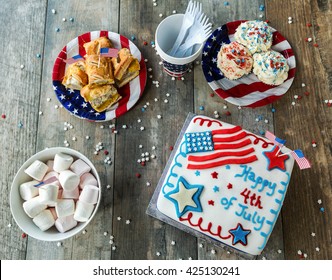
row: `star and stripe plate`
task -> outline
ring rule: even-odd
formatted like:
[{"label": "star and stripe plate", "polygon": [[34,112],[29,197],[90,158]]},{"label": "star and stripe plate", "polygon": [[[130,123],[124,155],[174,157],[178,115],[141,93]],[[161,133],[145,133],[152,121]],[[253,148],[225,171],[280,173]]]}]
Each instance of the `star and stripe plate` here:
[{"label": "star and stripe plate", "polygon": [[[52,75],[53,87],[56,95],[61,104],[72,114],[80,118],[97,122],[108,121],[118,117],[124,114],[134,106],[142,95],[146,84],[147,76],[146,66],[142,54],[135,44],[126,37],[114,32],[102,30],[104,31],[94,31],[83,34],[70,41],[61,51],[55,61]],[[141,69],[138,77],[137,77],[128,84],[120,88],[118,91],[123,98],[111,108],[103,112],[96,112],[89,103],[84,101],[80,94],[80,90],[73,90],[65,87],[61,83],[65,73],[66,65],[66,60],[76,56],[77,55],[84,57],[85,51],[83,44],[103,36],[106,36],[111,40],[114,47],[118,49],[127,48],[131,51],[132,55],[139,60]]]},{"label": "star and stripe plate", "polygon": [[202,52],[202,69],[209,86],[214,90],[216,94],[228,102],[238,106],[247,107],[258,107],[267,105],[281,98],[288,90],[293,82],[296,70],[296,60],[291,46],[287,40],[276,30],[271,27],[273,34],[273,40],[271,49],[280,52],[287,60],[289,67],[288,78],[280,86],[271,86],[259,81],[256,75],[252,73],[237,80],[230,80],[224,77],[217,65],[217,55],[222,44],[228,44],[233,41],[235,41],[234,36],[236,29],[244,20],[239,20],[237,21],[229,22],[216,29],[207,40]]}]

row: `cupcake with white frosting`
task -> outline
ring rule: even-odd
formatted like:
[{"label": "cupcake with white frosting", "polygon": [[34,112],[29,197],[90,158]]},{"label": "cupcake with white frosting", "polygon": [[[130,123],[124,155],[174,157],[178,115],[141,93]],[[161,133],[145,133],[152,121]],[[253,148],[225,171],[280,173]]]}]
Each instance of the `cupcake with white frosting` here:
[{"label": "cupcake with white frosting", "polygon": [[241,77],[250,73],[252,69],[253,65],[253,59],[251,54],[247,48],[239,43],[234,41],[229,44],[223,44],[218,54],[217,66],[221,70],[225,77],[231,80],[235,80],[241,78]]},{"label": "cupcake with white frosting", "polygon": [[267,52],[254,54],[253,59],[254,57],[253,72],[256,76],[257,74],[258,79],[264,83],[270,85],[279,85],[283,83],[287,79],[288,75],[289,67],[286,58],[280,53],[272,50]]},{"label": "cupcake with white frosting", "polygon": [[236,41],[247,47],[252,54],[260,52],[264,52],[268,51],[271,47],[273,38],[271,29],[266,22],[258,20],[251,21],[247,21],[242,23],[238,26],[234,35]]}]

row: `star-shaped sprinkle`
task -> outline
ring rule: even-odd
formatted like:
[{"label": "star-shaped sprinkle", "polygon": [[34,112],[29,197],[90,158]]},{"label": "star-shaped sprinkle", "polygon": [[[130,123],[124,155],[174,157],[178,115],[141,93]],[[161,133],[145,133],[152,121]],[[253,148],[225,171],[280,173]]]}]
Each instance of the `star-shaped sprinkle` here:
[{"label": "star-shaped sprinkle", "polygon": [[229,232],[233,237],[232,244],[235,245],[238,243],[240,243],[244,246],[248,245],[247,244],[247,237],[251,232],[251,230],[245,229],[244,229],[240,223],[238,223],[236,228],[229,230]]},{"label": "star-shaped sprinkle", "polygon": [[214,186],[213,191],[215,192],[219,192],[219,187],[218,186]]},{"label": "star-shaped sprinkle", "polygon": [[196,176],[200,176],[200,171],[197,170],[195,173]]},{"label": "star-shaped sprinkle", "polygon": [[232,189],[233,187],[233,186],[230,182],[227,186],[227,189]]},{"label": "star-shaped sprinkle", "polygon": [[271,151],[263,152],[263,155],[267,158],[268,164],[267,168],[269,171],[274,169],[275,168],[276,168],[282,171],[286,171],[285,161],[289,159],[289,156],[287,155],[282,154],[279,152],[279,147],[275,146]]},{"label": "star-shaped sprinkle", "polygon": [[173,246],[177,243],[173,240],[171,242],[172,247]]},{"label": "star-shaped sprinkle", "polygon": [[202,209],[200,201],[200,196],[204,187],[203,185],[192,185],[187,182],[183,177],[180,177],[178,181],[177,185],[173,190],[166,194],[165,193],[165,198],[166,198],[173,202],[175,207],[176,213],[179,218],[188,211],[202,212]]},{"label": "star-shaped sprinkle", "polygon": [[214,201],[213,200],[209,200],[208,203],[210,205],[214,206]]},{"label": "star-shaped sprinkle", "polygon": [[212,178],[214,179],[218,179],[218,174],[215,170],[213,173],[211,173]]}]

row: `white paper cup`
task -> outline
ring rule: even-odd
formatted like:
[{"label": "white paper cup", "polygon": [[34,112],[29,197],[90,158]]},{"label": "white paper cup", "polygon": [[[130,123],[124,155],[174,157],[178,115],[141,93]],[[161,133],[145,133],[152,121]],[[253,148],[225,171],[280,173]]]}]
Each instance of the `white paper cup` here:
[{"label": "white paper cup", "polygon": [[190,65],[201,53],[204,44],[195,45],[193,50],[193,54],[189,56],[180,58],[169,55],[167,52],[171,49],[175,42],[181,28],[182,23],[184,14],[174,14],[164,19],[158,26],[156,30],[155,37],[155,41],[156,49],[163,61],[164,71],[169,75],[175,77],[182,77],[189,69]]}]

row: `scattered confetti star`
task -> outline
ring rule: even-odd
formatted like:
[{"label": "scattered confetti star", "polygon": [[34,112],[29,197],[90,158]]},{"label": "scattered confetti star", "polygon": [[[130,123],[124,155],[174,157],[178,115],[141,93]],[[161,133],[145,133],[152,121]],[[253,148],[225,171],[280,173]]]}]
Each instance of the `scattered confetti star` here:
[{"label": "scattered confetti star", "polygon": [[210,205],[214,206],[214,201],[213,200],[209,200],[208,203]]},{"label": "scattered confetti star", "polygon": [[160,252],[156,252],[156,256],[160,257],[159,256],[162,254]]},{"label": "scattered confetti star", "polygon": [[219,192],[219,187],[218,186],[214,186],[213,191],[215,192]]},{"label": "scattered confetti star", "polygon": [[319,249],[321,248],[317,247],[314,249],[318,252],[321,250]]},{"label": "scattered confetti star", "polygon": [[130,224],[132,222],[129,220],[130,219],[126,220],[126,224]]},{"label": "scattered confetti star", "polygon": [[313,231],[311,234],[312,237],[315,237],[316,235]]},{"label": "scattered confetti star", "polygon": [[121,216],[118,216],[117,219],[119,222],[121,220]]},{"label": "scattered confetti star", "polygon": [[197,170],[195,173],[196,176],[200,176],[200,171]]},{"label": "scattered confetti star", "polygon": [[172,247],[173,246],[177,243],[173,240],[171,242]]},{"label": "scattered confetti star", "polygon": [[204,248],[204,246],[201,242],[199,245],[200,248]]},{"label": "scattered confetti star", "polygon": [[212,253],[213,255],[217,253],[216,252],[213,248],[211,251],[211,255]]},{"label": "scattered confetti star", "polygon": [[233,187],[233,186],[230,182],[227,186],[227,189],[232,189]]}]

